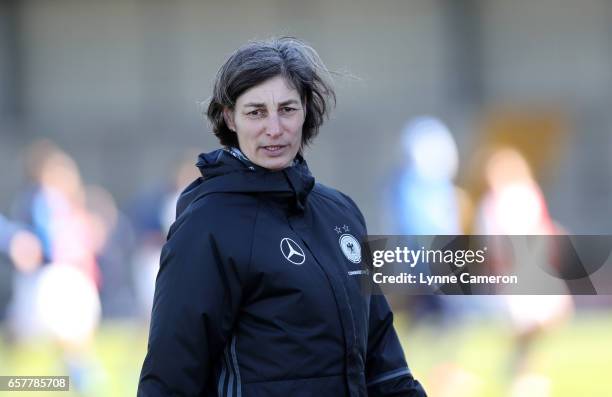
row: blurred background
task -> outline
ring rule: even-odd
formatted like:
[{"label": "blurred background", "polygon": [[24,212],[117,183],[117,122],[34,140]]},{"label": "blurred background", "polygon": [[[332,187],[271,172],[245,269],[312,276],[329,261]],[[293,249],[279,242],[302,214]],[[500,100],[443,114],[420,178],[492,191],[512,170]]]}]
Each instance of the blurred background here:
[{"label": "blurred background", "polygon": [[[1,0],[0,9],[0,229],[0,375],[71,375],[72,396],[134,395],[146,348],[148,320],[159,252],[172,219],[176,195],[196,176],[195,155],[219,147],[200,111],[210,94],[217,69],[234,49],[249,40],[289,34],[311,43],[334,74],[339,104],[305,155],[317,180],[349,194],[363,210],[371,234],[610,234],[612,214],[612,2],[605,0],[453,0],[280,2],[271,0],[231,2],[160,0]],[[612,365],[612,301],[609,296],[573,297],[390,297],[411,369],[433,396],[610,396]]]}]

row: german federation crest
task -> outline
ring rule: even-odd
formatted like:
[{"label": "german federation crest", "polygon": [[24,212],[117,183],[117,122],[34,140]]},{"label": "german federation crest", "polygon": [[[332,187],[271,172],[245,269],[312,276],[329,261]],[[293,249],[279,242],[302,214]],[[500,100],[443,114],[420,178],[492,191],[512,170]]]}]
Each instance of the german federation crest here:
[{"label": "german federation crest", "polygon": [[355,237],[350,234],[342,234],[339,239],[339,243],[342,251],[348,260],[354,263],[361,263],[361,248],[359,243]]}]

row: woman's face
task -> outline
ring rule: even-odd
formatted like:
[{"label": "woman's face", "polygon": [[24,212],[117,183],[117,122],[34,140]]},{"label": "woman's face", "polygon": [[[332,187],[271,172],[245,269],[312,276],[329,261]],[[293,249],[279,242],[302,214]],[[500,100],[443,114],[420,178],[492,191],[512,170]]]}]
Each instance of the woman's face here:
[{"label": "woman's face", "polygon": [[270,170],[280,170],[289,166],[292,162],[300,148],[302,136],[302,128],[305,118],[305,112],[298,91],[291,86],[283,76],[276,76],[261,83],[251,88],[238,97],[234,110],[225,109],[224,114],[225,120],[230,129],[236,132],[240,149],[253,163]]}]

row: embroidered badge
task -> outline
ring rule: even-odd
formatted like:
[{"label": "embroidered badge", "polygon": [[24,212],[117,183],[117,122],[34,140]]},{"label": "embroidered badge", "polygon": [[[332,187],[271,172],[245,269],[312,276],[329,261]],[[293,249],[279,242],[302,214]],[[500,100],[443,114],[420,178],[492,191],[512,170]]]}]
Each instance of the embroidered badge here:
[{"label": "embroidered badge", "polygon": [[359,243],[355,237],[350,234],[346,233],[339,236],[339,243],[342,251],[348,260],[354,263],[361,263],[361,248]]}]

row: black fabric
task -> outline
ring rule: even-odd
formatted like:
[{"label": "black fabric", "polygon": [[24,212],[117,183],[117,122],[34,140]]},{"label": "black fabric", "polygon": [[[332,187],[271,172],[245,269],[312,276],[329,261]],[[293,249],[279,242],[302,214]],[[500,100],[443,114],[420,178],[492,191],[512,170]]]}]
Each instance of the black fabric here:
[{"label": "black fabric", "polygon": [[410,373],[392,323],[392,314],[384,297],[364,294],[360,287],[366,266],[355,257],[344,253],[340,243],[348,241],[346,251],[352,254],[356,248],[352,242],[361,240],[366,234],[365,222],[354,202],[346,195],[315,182],[304,160],[300,156],[293,166],[274,172],[252,165],[224,150],[200,155],[197,165],[203,174],[183,192],[177,206],[177,219],[171,228],[163,250],[156,285],[147,356],[144,361],[138,391],[139,396],[346,396],[425,396],[423,389]]}]

